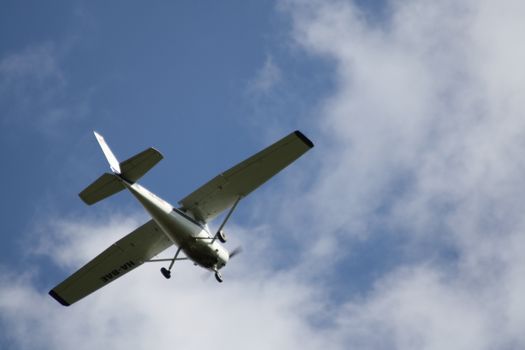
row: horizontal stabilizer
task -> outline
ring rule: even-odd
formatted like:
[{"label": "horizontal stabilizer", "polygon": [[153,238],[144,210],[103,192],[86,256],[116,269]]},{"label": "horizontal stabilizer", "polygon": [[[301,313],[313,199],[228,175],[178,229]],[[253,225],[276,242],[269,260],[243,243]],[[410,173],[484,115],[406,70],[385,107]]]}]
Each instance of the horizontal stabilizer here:
[{"label": "horizontal stabilizer", "polygon": [[80,197],[86,204],[91,205],[114,194],[119,192],[125,188],[120,179],[116,175],[108,173],[105,173],[97,179],[79,194]]},{"label": "horizontal stabilizer", "polygon": [[154,148],[149,148],[128,159],[120,164],[120,168],[122,177],[128,181],[132,183],[136,181],[140,178],[163,158],[162,154]]},{"label": "horizontal stabilizer", "polygon": [[78,195],[86,204],[91,205],[97,202],[123,190],[125,186],[122,181],[133,183],[139,179],[163,158],[162,154],[154,148],[149,148],[135,155],[123,162],[119,162],[107,144],[104,138],[96,132],[94,132],[97,140],[109,164],[113,174],[106,173],[101,176]]}]

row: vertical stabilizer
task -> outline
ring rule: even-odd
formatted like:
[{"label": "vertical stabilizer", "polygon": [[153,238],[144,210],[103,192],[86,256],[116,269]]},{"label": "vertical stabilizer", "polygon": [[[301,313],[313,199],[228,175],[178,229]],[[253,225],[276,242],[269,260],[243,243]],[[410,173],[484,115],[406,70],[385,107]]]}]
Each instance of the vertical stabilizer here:
[{"label": "vertical stabilizer", "polygon": [[117,174],[121,174],[120,165],[118,161],[107,144],[104,139],[101,135],[94,131],[95,136],[108,162],[112,171]]}]

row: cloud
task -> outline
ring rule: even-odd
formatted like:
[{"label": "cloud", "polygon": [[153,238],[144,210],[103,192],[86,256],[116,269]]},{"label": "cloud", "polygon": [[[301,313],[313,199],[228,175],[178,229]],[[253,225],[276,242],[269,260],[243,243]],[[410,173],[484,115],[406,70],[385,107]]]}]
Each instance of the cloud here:
[{"label": "cloud", "polygon": [[42,132],[54,135],[56,126],[62,125],[64,121],[83,117],[88,109],[85,99],[79,99],[71,95],[67,77],[61,66],[60,57],[60,50],[54,45],[49,43],[29,47],[22,51],[8,54],[0,58],[0,105],[1,123],[7,126],[18,125],[31,125]]},{"label": "cloud", "polygon": [[263,65],[257,73],[250,86],[249,85],[249,89],[252,93],[257,94],[261,94],[268,93],[281,79],[282,74],[280,68],[275,64],[272,56],[268,55],[265,60]]},{"label": "cloud", "polygon": [[375,348],[389,348],[410,349],[414,348],[433,349],[451,348],[455,349],[490,348],[494,347],[501,348],[501,344],[492,344],[492,332],[497,332],[497,324],[492,324],[489,311],[479,308],[479,303],[483,301],[483,297],[472,296],[470,290],[464,290],[460,283],[450,285],[449,278],[432,269],[420,267],[412,270],[398,272],[390,276],[365,302],[346,305],[344,315],[340,321],[349,330],[345,337],[349,344]]},{"label": "cloud", "polygon": [[[250,266],[238,265],[224,274],[228,282],[220,285],[213,279],[203,281],[201,277],[203,270],[188,263],[180,263],[175,266],[172,279],[168,281],[161,277],[157,264],[148,264],[67,309],[61,306],[35,285],[34,276],[20,275],[9,273],[2,274],[0,286],[0,319],[5,337],[17,348],[68,348],[89,349],[99,345],[117,349],[162,347],[175,345],[187,349],[193,349],[218,345],[230,348],[295,348],[318,349],[323,343],[308,320],[315,311],[315,291],[292,275],[285,273],[273,273],[268,279],[262,274],[252,274]],[[71,220],[57,220],[52,225],[55,229],[54,233],[45,237],[37,251],[61,266],[68,262],[63,272],[64,277],[78,267],[77,260],[84,263],[87,256],[92,257],[92,247],[102,249],[127,230],[138,214],[129,217],[121,214],[113,217],[100,218],[98,224],[89,224],[87,218]],[[258,269],[264,269],[264,263],[259,261]],[[309,340],[306,345],[302,338],[306,336]],[[64,256],[63,251],[72,252]]]},{"label": "cloud", "polygon": [[[106,217],[95,216],[78,217],[72,221],[65,218],[57,219],[52,219],[39,223],[37,230],[39,239],[33,249],[32,254],[51,257],[56,264],[61,267],[70,269],[77,268],[101,252],[101,249],[108,246],[136,228],[146,221],[146,217],[143,213],[131,216],[120,213],[116,213]],[[92,232],[98,233],[93,236]]]},{"label": "cloud", "polygon": [[[404,248],[397,267],[386,266],[371,288],[363,291],[364,298],[350,302],[340,321],[350,325],[345,342],[367,348],[513,348],[525,345],[525,339],[518,330],[523,321],[524,304],[516,300],[515,293],[525,293],[520,274],[525,265],[523,256],[513,248],[524,241],[525,226],[522,217],[525,206],[524,158],[525,104],[518,91],[523,91],[525,82],[519,62],[525,51],[518,43],[525,7],[518,2],[441,2],[413,1],[388,3],[390,13],[378,23],[370,19],[354,3],[339,1],[289,1],[282,9],[293,17],[293,40],[306,51],[336,65],[336,93],[322,103],[323,117],[319,124],[326,142],[319,179],[307,194],[296,200],[312,210],[308,213],[285,211],[290,226],[301,219],[311,225],[309,238],[301,237],[311,245],[331,238],[338,243],[324,253],[323,258],[350,254],[355,240],[391,240],[392,235]],[[350,252],[340,253],[345,241]],[[292,200],[285,200],[286,207],[292,207]],[[306,256],[317,257],[306,248]],[[308,219],[312,212],[323,213]]]}]

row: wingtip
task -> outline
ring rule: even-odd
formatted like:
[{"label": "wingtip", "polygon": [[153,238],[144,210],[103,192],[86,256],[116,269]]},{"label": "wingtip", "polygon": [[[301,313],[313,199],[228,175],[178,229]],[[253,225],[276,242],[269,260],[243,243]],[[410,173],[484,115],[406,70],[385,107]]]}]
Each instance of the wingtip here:
[{"label": "wingtip", "polygon": [[304,142],[309,148],[313,148],[314,146],[313,142],[300,131],[298,130],[297,130],[294,132],[296,136]]},{"label": "wingtip", "polygon": [[68,303],[60,296],[53,290],[51,290],[50,292],[49,290],[49,295],[52,297],[62,305],[64,306],[68,306],[72,305]]}]

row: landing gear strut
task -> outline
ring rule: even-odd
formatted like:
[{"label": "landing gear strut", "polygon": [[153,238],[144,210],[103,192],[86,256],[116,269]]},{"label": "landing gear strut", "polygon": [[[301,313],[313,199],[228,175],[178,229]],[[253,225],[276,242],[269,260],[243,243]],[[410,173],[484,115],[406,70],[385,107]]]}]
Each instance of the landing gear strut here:
[{"label": "landing gear strut", "polygon": [[160,269],[161,273],[166,279],[170,279],[171,275],[171,270],[174,264],[174,263],[177,259],[177,257],[181,250],[181,247],[179,247],[176,252],[174,257],[171,261],[168,269],[167,269],[163,267]]}]

